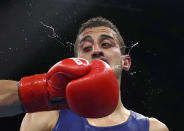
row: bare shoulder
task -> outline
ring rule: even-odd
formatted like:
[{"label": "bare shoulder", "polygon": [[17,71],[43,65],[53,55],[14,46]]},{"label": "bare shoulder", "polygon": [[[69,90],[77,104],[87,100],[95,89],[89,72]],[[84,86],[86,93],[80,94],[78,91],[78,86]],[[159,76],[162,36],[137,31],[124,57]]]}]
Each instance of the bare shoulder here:
[{"label": "bare shoulder", "polygon": [[169,131],[166,125],[155,118],[151,118],[153,117],[149,118],[150,124],[150,126],[149,131]]},{"label": "bare shoulder", "polygon": [[26,113],[25,117],[24,115],[23,122],[22,120],[20,131],[34,131],[32,130],[37,131],[51,131],[54,127],[58,119],[59,115],[58,111],[44,111],[44,112],[28,113]]}]

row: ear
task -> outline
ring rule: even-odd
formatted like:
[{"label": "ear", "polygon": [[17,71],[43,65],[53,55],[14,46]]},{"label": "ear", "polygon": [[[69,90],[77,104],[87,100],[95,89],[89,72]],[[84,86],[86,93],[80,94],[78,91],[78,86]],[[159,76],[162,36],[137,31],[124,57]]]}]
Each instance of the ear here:
[{"label": "ear", "polygon": [[122,69],[126,71],[128,71],[130,69],[131,65],[131,59],[129,55],[122,55]]}]

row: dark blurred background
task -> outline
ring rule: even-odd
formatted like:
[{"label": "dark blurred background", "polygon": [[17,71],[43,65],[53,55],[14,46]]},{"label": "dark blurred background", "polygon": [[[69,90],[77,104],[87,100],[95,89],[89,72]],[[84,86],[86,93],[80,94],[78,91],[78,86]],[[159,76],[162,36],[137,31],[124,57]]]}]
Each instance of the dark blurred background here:
[{"label": "dark blurred background", "polygon": [[[180,131],[184,129],[182,125],[184,106],[183,101],[184,95],[183,78],[182,80],[184,63],[183,61],[184,27],[184,19],[183,2],[174,0],[170,1],[163,0],[159,1],[133,0],[73,0],[24,0],[20,1],[16,0],[2,0],[0,3],[0,79],[20,80],[20,78],[24,76],[46,72],[53,65],[60,60],[69,57],[73,57],[73,48],[72,43],[74,43],[76,35],[81,23],[92,17],[101,16],[111,20],[119,29],[128,47],[130,47],[138,42],[139,44],[131,49],[127,47],[127,52],[131,51],[132,65],[130,72],[123,72],[122,97],[123,103],[127,108],[151,117],[155,117],[166,124],[171,131]],[[0,130],[5,131],[18,131],[24,114],[11,117],[0,118]]]}]

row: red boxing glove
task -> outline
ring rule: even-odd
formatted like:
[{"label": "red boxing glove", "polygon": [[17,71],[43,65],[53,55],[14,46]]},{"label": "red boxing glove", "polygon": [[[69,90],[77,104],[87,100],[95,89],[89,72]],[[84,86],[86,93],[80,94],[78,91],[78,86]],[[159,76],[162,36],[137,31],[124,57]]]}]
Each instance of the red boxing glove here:
[{"label": "red boxing glove", "polygon": [[118,83],[114,73],[108,64],[100,60],[95,60],[91,62],[90,67],[90,72],[86,75],[77,79],[73,80],[67,85],[66,90],[66,94],[67,102],[71,110],[81,116],[88,118],[97,118],[104,117],[110,114],[114,111],[117,106],[119,98],[119,92]]},{"label": "red boxing glove", "polygon": [[24,108],[25,112],[30,112],[43,111],[61,109],[66,109],[69,107],[68,106],[65,99],[66,95],[65,94],[65,90],[68,83],[72,80],[79,78],[88,73],[90,68],[88,63],[86,60],[79,58],[69,58],[61,61],[55,64],[48,72],[48,73],[34,75],[32,76],[24,77],[20,80],[19,85],[19,93],[20,99]]}]

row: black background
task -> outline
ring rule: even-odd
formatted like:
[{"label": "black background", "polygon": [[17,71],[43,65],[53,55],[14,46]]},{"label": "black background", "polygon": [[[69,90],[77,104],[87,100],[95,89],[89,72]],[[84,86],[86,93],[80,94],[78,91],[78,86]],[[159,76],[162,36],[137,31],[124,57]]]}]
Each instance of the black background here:
[{"label": "black background", "polygon": [[[132,0],[126,0],[122,1],[118,0],[82,0],[78,1],[70,0],[24,0],[20,1],[16,0],[5,0],[0,2],[0,79],[6,79],[19,80],[24,76],[46,72],[55,63],[62,59],[73,56],[73,47],[70,43],[74,42],[80,24],[90,18],[96,16],[102,16],[113,21],[119,29],[128,47],[138,42],[139,44],[130,51],[132,62],[131,71],[123,73],[122,96],[123,103],[127,108],[151,117],[155,117],[166,124],[171,131],[179,131],[183,130],[182,126],[183,110],[184,91],[183,84],[183,55],[184,33],[183,18],[184,14],[182,1],[168,1],[164,0],[160,1]],[[11,117],[0,118],[0,130],[7,131],[18,131],[24,114]],[[51,28],[47,28],[44,24],[54,28],[55,34]],[[127,47],[127,52],[130,50]]]}]

